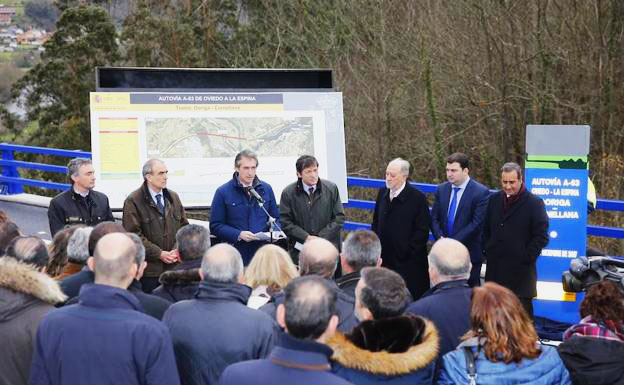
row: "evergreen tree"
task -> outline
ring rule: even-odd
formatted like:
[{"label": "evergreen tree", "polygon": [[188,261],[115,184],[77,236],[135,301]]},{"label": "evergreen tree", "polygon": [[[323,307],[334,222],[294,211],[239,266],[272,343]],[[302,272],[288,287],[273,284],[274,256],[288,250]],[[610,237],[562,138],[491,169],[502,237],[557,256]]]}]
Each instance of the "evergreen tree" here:
[{"label": "evergreen tree", "polygon": [[89,105],[89,92],[95,90],[95,67],[100,66],[107,66],[116,64],[119,58],[117,35],[113,22],[105,10],[97,6],[77,6],[64,11],[56,26],[57,30],[44,45],[45,51],[42,55],[42,61],[30,70],[25,76],[15,83],[12,92],[13,99],[24,103],[28,116],[28,120],[38,122],[39,129],[28,142],[52,147],[90,150]]}]

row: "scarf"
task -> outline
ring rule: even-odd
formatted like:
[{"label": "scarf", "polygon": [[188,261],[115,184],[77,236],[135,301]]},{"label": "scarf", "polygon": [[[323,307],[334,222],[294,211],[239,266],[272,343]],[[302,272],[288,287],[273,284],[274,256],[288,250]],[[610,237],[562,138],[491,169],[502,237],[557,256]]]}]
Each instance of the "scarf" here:
[{"label": "scarf", "polygon": [[580,336],[584,336],[605,339],[619,341],[624,343],[624,325],[611,320],[599,321],[594,320],[590,315],[581,320],[579,324],[574,325],[564,332],[563,337],[564,341],[575,335]]},{"label": "scarf", "polygon": [[524,193],[526,190],[525,185],[526,184],[522,183],[521,187],[517,194],[512,195],[508,197],[504,191],[503,208],[503,213],[506,213],[520,198]]}]

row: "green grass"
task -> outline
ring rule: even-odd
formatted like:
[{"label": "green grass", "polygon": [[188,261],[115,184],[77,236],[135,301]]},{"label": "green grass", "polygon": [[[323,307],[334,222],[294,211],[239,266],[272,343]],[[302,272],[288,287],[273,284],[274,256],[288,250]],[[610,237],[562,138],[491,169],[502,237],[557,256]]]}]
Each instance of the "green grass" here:
[{"label": "green grass", "polygon": [[12,60],[15,52],[0,52],[0,63],[13,61]]}]

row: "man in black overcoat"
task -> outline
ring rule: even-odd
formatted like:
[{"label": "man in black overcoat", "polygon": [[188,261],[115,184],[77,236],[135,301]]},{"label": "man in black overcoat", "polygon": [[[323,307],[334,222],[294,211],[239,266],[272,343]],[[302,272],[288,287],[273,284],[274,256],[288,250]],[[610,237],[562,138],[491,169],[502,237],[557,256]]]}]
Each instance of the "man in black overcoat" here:
[{"label": "man in black overcoat", "polygon": [[488,205],[484,229],[484,253],[487,263],[485,280],[498,283],[513,291],[518,297],[530,316],[533,316],[532,298],[537,295],[536,286],[537,279],[536,266],[536,261],[542,250],[548,243],[548,228],[549,222],[543,200],[525,189],[522,179],[522,170],[518,164],[509,162],[503,166],[501,175],[502,189],[491,196]]},{"label": "man in black overcoat", "polygon": [[428,206],[425,195],[410,185],[407,181],[409,174],[409,162],[398,157],[389,163],[386,170],[386,188],[381,189],[377,197],[372,226],[372,230],[379,236],[382,247],[381,257],[383,266],[395,271],[403,277],[414,299],[418,299],[429,287],[428,265],[427,258],[427,245],[431,220]]}]

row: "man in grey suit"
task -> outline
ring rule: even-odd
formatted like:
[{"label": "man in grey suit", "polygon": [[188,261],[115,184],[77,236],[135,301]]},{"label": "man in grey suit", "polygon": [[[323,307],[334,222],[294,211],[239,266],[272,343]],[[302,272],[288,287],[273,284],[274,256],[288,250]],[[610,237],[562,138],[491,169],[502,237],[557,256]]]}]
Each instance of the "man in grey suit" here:
[{"label": "man in grey suit", "polygon": [[446,170],[447,182],[438,185],[435,195],[435,201],[431,212],[432,220],[432,232],[436,240],[445,237],[456,239],[465,245],[469,252],[472,265],[469,281],[470,286],[478,286],[480,282],[480,272],[483,258],[482,247],[482,232],[489,196],[489,189],[469,177],[469,161],[468,156],[462,153],[454,153],[447,158]]}]

